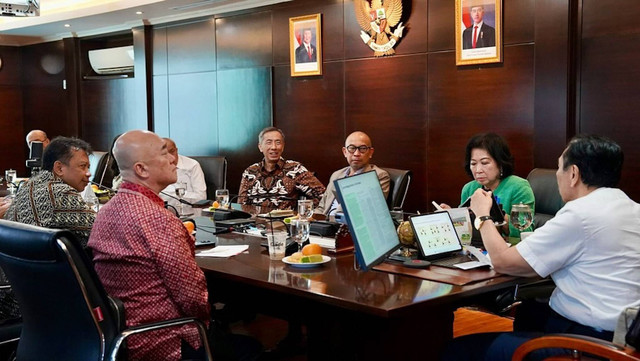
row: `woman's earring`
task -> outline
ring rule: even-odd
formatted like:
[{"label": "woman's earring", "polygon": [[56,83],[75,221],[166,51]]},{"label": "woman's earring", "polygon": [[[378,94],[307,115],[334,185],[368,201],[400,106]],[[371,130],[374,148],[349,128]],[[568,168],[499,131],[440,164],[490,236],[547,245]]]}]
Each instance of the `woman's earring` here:
[{"label": "woman's earring", "polygon": [[500,174],[501,179],[503,176],[503,171],[501,167]]}]

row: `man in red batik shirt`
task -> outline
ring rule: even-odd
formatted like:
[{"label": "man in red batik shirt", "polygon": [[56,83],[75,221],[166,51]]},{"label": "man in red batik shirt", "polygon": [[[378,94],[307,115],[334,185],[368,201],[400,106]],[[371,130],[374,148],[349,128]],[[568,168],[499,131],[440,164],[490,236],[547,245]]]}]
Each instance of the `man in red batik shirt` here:
[{"label": "man in red batik shirt", "polygon": [[[194,241],[180,220],[164,208],[164,202],[157,194],[168,185],[176,182],[177,174],[173,156],[168,153],[166,143],[153,132],[134,130],[120,136],[114,145],[114,156],[120,169],[123,182],[115,196],[98,212],[88,245],[93,250],[95,268],[108,293],[124,302],[127,326],[135,326],[140,324],[182,317],[197,317],[208,325],[210,317],[210,311],[206,282],[203,272],[195,262]],[[201,345],[195,326],[185,326],[131,336],[128,342],[130,360],[180,360],[183,349],[200,349]]]}]

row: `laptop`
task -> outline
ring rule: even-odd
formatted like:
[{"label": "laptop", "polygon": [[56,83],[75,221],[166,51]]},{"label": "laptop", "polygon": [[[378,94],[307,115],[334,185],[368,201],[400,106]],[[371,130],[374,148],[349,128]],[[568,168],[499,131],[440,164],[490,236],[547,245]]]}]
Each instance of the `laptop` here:
[{"label": "laptop", "polygon": [[413,216],[409,220],[415,235],[419,249],[423,259],[430,261],[432,264],[445,267],[455,268],[456,264],[474,261],[475,259],[467,255],[461,253],[463,248],[451,218],[447,211],[438,212]]},{"label": "laptop", "polygon": [[215,246],[217,242],[217,236],[214,234],[217,232],[227,228],[228,227],[216,227],[213,220],[209,217],[200,216],[198,217],[194,217],[191,219],[195,222],[196,228],[196,238],[195,245],[196,247],[211,246]]}]

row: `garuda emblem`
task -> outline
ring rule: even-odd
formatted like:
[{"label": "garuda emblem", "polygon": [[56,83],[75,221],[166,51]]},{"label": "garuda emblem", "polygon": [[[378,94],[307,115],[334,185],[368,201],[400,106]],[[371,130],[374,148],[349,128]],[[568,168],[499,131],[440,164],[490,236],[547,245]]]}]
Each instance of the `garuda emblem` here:
[{"label": "garuda emblem", "polygon": [[[373,50],[376,57],[395,54],[394,47],[402,35],[404,27],[400,21],[402,14],[402,0],[355,0],[355,11],[358,22],[362,30],[360,35],[363,41]],[[395,27],[394,32],[390,30]]]}]

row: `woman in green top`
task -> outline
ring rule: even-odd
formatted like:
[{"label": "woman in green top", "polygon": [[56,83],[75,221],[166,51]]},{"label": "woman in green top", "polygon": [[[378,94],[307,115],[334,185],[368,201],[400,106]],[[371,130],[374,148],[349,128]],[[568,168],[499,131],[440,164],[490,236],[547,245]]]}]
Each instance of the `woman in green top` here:
[{"label": "woman in green top", "polygon": [[[520,233],[508,220],[512,205],[520,203],[529,204],[533,212],[535,203],[534,194],[528,181],[520,177],[513,175],[514,161],[506,141],[496,133],[484,133],[473,136],[469,141],[466,147],[465,160],[465,169],[468,175],[474,179],[464,186],[461,193],[461,203],[463,203],[480,187],[491,190],[504,211],[508,226],[503,226],[502,233],[511,237],[519,237]],[[533,230],[533,226],[524,231],[529,231]]]}]

